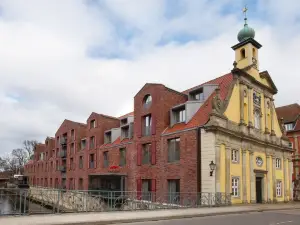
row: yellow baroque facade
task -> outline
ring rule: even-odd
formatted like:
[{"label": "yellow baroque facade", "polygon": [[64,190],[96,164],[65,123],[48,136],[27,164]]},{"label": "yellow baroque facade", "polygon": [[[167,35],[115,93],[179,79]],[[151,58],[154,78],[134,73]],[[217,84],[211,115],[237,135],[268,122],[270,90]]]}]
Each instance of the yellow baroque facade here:
[{"label": "yellow baroque facade", "polygon": [[[209,121],[202,130],[202,142],[203,158],[202,163],[215,162],[216,168],[212,177],[207,176],[206,171],[202,172],[202,184],[204,190],[211,190],[222,193],[231,194],[231,200],[233,204],[248,203],[261,203],[284,202],[290,201],[293,197],[292,174],[293,170],[292,157],[292,150],[289,146],[289,142],[285,135],[284,129],[278,120],[275,110],[274,100],[273,96],[277,93],[277,89],[267,71],[259,72],[259,50],[262,46],[254,39],[254,35],[246,36],[250,33],[244,32],[239,39],[239,43],[232,47],[235,52],[235,56],[234,67],[232,71],[233,81],[228,94],[223,100],[217,90],[214,100],[213,113],[211,113]],[[246,18],[245,24],[243,29],[249,29]],[[208,167],[203,165],[202,168]]]}]

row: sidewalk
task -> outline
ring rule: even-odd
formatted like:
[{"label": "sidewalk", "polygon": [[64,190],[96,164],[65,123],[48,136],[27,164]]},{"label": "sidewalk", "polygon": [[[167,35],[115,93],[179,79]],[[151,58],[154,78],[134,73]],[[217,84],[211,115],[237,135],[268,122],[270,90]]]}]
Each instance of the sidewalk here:
[{"label": "sidewalk", "polygon": [[125,223],[145,221],[150,221],[165,220],[185,218],[219,215],[234,214],[254,212],[278,210],[296,209],[300,209],[300,203],[291,203],[289,204],[259,205],[235,206],[224,207],[204,208],[183,209],[167,210],[155,210],[135,211],[109,212],[87,213],[80,213],[45,215],[19,216],[0,217],[0,224],[7,225],[72,225],[98,225],[120,223]]}]

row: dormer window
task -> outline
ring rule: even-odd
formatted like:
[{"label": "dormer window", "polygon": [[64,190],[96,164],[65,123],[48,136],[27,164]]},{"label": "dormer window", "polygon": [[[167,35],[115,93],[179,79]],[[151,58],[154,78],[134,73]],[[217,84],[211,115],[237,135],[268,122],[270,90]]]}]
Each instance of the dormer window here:
[{"label": "dormer window", "polygon": [[96,121],[95,120],[91,120],[90,123],[90,128],[95,128],[96,126]]},{"label": "dormer window", "polygon": [[285,124],[285,127],[286,131],[290,131],[294,129],[294,124],[292,123],[289,123]]},{"label": "dormer window", "polygon": [[148,94],[148,96],[147,94],[144,98],[144,106],[146,107],[150,106],[150,105],[152,102],[152,96]]},{"label": "dormer window", "polygon": [[174,110],[175,122],[178,123],[185,122],[186,120],[186,113],[185,108],[181,108],[181,109]]},{"label": "dormer window", "polygon": [[121,130],[121,137],[122,139],[127,138],[129,138],[129,126],[125,126],[127,127],[122,127]]},{"label": "dormer window", "polygon": [[204,94],[202,90],[200,91],[198,91],[192,94],[192,99],[194,100],[198,100],[203,101],[204,99]]},{"label": "dormer window", "polygon": [[126,125],[128,122],[128,120],[129,119],[125,118],[121,120],[121,126],[124,125]]}]

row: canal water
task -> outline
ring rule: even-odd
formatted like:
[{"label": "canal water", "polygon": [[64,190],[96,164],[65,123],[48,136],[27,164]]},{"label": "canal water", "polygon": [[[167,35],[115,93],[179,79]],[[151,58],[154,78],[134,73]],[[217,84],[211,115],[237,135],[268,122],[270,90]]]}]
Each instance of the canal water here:
[{"label": "canal water", "polygon": [[20,198],[16,196],[7,196],[2,194],[1,196],[0,194],[0,216],[10,215],[31,214],[46,214],[53,213],[53,211],[44,207],[43,206],[29,201],[24,198]]}]

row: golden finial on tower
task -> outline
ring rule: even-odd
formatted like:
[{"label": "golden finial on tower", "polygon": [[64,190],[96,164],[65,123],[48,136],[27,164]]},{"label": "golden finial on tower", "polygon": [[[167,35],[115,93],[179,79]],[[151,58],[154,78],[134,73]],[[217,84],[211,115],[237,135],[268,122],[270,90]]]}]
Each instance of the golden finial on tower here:
[{"label": "golden finial on tower", "polygon": [[246,4],[245,7],[243,9],[244,16],[245,18],[244,17],[245,23],[246,25],[247,23],[247,13],[248,9]]}]

